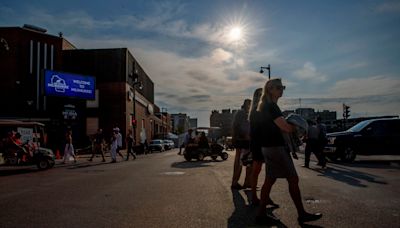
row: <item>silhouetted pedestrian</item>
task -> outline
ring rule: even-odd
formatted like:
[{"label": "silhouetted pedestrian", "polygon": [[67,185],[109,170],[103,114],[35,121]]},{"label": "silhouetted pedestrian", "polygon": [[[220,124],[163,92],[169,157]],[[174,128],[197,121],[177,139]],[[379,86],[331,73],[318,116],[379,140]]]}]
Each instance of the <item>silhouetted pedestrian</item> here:
[{"label": "silhouetted pedestrian", "polygon": [[250,99],[245,99],[241,108],[241,109],[236,112],[234,118],[232,126],[233,134],[232,140],[236,149],[235,157],[233,174],[231,188],[234,189],[238,189],[247,188],[251,187],[251,166],[246,166],[246,174],[244,184],[243,186],[238,183],[241,174],[242,168],[241,159],[243,155],[249,152],[250,146],[250,129],[248,117],[251,101]]},{"label": "silhouetted pedestrian", "polygon": [[92,161],[95,155],[97,154],[101,154],[102,158],[102,162],[105,162],[104,149],[104,136],[103,131],[100,127],[97,131],[97,132],[94,139],[94,147],[92,150],[92,155],[89,161]]},{"label": "silhouetted pedestrian", "polygon": [[262,97],[257,110],[260,111],[263,118],[261,136],[264,139],[261,144],[262,151],[266,165],[266,174],[264,183],[261,192],[261,202],[256,219],[257,223],[270,222],[271,217],[266,216],[266,208],[267,202],[271,189],[277,178],[286,178],[288,182],[290,195],[296,207],[298,215],[298,222],[301,224],[308,221],[316,220],[322,217],[321,213],[313,214],[307,213],[304,208],[298,183],[299,179],[290,154],[285,149],[285,141],[281,131],[289,133],[294,131],[295,127],[287,122],[283,116],[281,111],[277,104],[278,100],[282,95],[285,88],[282,84],[281,79],[272,79],[267,81],[264,87]]},{"label": "silhouetted pedestrian", "polygon": [[117,140],[117,148],[116,153],[123,158],[123,156],[121,152],[120,151],[122,148],[122,136],[120,132],[120,129],[117,127],[115,127],[114,130]]},{"label": "silhouetted pedestrian", "polygon": [[67,160],[68,162],[69,160],[71,155],[74,159],[75,164],[77,162],[72,141],[72,130],[68,130],[65,137],[66,142],[64,150],[63,164],[65,164]]},{"label": "silhouetted pedestrian", "polygon": [[118,145],[117,138],[117,132],[115,131],[114,130],[112,135],[111,142],[111,149],[110,147],[111,159],[112,159],[111,163],[116,163],[116,157]]},{"label": "silhouetted pedestrian", "polygon": [[130,129],[129,128],[128,133],[126,137],[127,151],[127,156],[126,161],[130,160],[129,159],[129,155],[131,154],[134,160],[135,158],[136,160],[136,155],[133,150],[133,146],[135,145],[135,141],[132,134],[132,130]]},{"label": "silhouetted pedestrian", "polygon": [[318,132],[318,139],[317,150],[320,157],[317,165],[319,165],[324,168],[325,168],[326,164],[326,160],[325,155],[323,151],[327,141],[326,132],[327,134],[326,126],[322,123],[321,122],[321,118],[319,115],[316,120],[316,124]]},{"label": "silhouetted pedestrian", "polygon": [[[257,111],[257,107],[261,97],[262,93],[262,88],[257,88],[254,92],[253,98],[251,106],[249,115],[250,129],[250,149],[252,156],[252,166],[251,179],[252,205],[257,205],[261,202],[257,196],[257,191],[258,177],[260,172],[262,168],[262,164],[264,163],[264,158],[261,151],[261,145],[262,141],[267,139],[261,138],[262,117],[261,113]],[[277,207],[279,205],[275,204],[268,196],[267,204],[269,204]]]},{"label": "silhouetted pedestrian", "polygon": [[192,129],[188,129],[187,133],[185,134],[184,141],[181,145],[179,151],[178,155],[181,155],[182,153],[182,148],[184,148],[189,144],[192,139],[192,134],[193,130]]}]

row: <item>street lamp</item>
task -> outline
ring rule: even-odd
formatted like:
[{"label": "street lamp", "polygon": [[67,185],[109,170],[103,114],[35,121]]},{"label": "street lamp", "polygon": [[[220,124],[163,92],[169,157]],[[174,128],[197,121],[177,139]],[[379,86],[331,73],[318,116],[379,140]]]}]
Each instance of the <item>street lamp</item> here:
[{"label": "street lamp", "polygon": [[132,123],[133,139],[134,137],[135,144],[136,146],[136,127],[137,123],[136,116],[136,86],[139,85],[138,89],[142,90],[143,88],[142,82],[138,81],[137,76],[132,84],[133,96],[133,108]]},{"label": "street lamp", "polygon": [[[164,140],[165,138],[166,127],[164,127],[164,112],[167,112],[168,111],[167,108],[161,108],[162,127],[163,133],[162,131],[163,137]],[[167,124],[167,119],[166,121],[166,126]]]},{"label": "street lamp", "polygon": [[271,76],[270,77],[271,67],[269,63],[268,66],[269,67],[260,67],[260,73],[263,74],[264,72],[263,68],[264,69],[267,69],[268,71],[268,76],[269,80]]}]

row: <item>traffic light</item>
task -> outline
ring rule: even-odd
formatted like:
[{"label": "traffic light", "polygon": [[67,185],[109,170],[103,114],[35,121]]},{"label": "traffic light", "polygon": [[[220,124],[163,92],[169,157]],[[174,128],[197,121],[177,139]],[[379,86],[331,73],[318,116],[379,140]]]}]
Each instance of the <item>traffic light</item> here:
[{"label": "traffic light", "polygon": [[137,122],[137,120],[132,118],[132,127],[136,128]]},{"label": "traffic light", "polygon": [[348,119],[350,116],[350,106],[348,106],[344,104],[343,105],[343,115],[344,119]]}]

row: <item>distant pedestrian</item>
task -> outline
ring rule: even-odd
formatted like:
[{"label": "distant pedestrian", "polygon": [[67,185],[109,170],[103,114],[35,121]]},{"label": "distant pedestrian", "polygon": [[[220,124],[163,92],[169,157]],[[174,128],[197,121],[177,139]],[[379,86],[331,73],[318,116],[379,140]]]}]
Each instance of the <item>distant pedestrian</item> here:
[{"label": "distant pedestrian", "polygon": [[201,132],[200,135],[198,143],[199,148],[204,150],[208,150],[210,148],[209,144],[208,139],[205,134],[205,132]]},{"label": "distant pedestrian", "polygon": [[115,126],[114,131],[116,135],[117,141],[117,149],[116,151],[119,156],[121,156],[122,159],[123,157],[123,156],[121,152],[120,151],[122,148],[122,136],[120,132],[120,130],[117,126],[116,128]]},{"label": "distant pedestrian", "polygon": [[111,163],[116,163],[116,157],[118,145],[117,136],[117,132],[115,131],[114,130],[112,135],[111,142],[111,152],[110,150],[111,155],[111,159],[112,159]]},{"label": "distant pedestrian", "polygon": [[72,142],[72,130],[68,130],[65,136],[66,143],[65,146],[64,151],[63,164],[65,164],[67,160],[68,162],[70,158],[71,155],[74,159],[75,164],[77,162],[76,157],[74,152],[74,148]]},{"label": "distant pedestrian", "polygon": [[271,189],[277,178],[285,178],[288,182],[290,195],[296,207],[298,215],[298,222],[301,224],[305,222],[317,220],[323,216],[320,213],[314,214],[307,213],[304,208],[302,201],[298,183],[299,179],[290,154],[285,149],[285,141],[283,137],[282,132],[292,133],[295,129],[295,127],[287,122],[277,104],[278,100],[282,95],[285,88],[282,84],[281,79],[272,79],[267,81],[264,87],[262,97],[257,109],[261,113],[263,121],[262,120],[261,137],[264,139],[261,144],[261,148],[266,164],[266,171],[265,180],[261,192],[260,206],[257,214],[256,221],[258,223],[268,223],[272,221],[271,217],[266,216],[266,208],[267,202]]},{"label": "distant pedestrian", "polygon": [[[257,111],[257,107],[261,97],[262,93],[262,88],[257,88],[254,92],[253,98],[251,106],[249,115],[250,129],[250,149],[252,156],[252,169],[251,176],[252,174],[251,181],[251,186],[252,198],[251,203],[254,205],[259,205],[260,201],[257,195],[257,191],[258,177],[261,171],[263,162],[264,164],[264,159],[263,155],[261,151],[261,144],[263,140],[268,140],[261,137],[262,117],[261,113]],[[273,202],[268,196],[267,204],[275,206],[279,206]]]},{"label": "distant pedestrian", "polygon": [[325,167],[326,163],[326,162],[322,153],[322,149],[324,149],[320,147],[325,146],[325,145],[322,139],[321,138],[325,139],[325,135],[326,135],[324,132],[325,130],[321,124],[316,123],[310,120],[308,120],[308,124],[309,126],[307,132],[306,142],[305,153],[305,162],[303,166],[304,167],[309,168],[311,153],[315,153],[314,154],[318,161],[318,165]]},{"label": "distant pedestrian", "polygon": [[178,155],[181,155],[182,153],[182,148],[184,148],[191,142],[192,138],[192,134],[193,130],[192,129],[188,129],[187,133],[185,134],[184,141],[181,145],[179,151]]},{"label": "distant pedestrian", "polygon": [[326,159],[323,151],[325,146],[327,142],[327,138],[326,134],[327,132],[325,124],[324,125],[321,121],[321,117],[319,115],[316,120],[316,124],[318,131],[318,143],[317,150],[320,157],[320,159],[317,165],[319,165],[323,168],[325,168],[326,164]]},{"label": "distant pedestrian", "polygon": [[129,159],[129,155],[131,154],[134,160],[135,158],[136,160],[136,155],[133,150],[133,146],[135,145],[135,141],[132,134],[132,130],[130,129],[129,128],[128,133],[126,137],[127,151],[127,156],[126,161],[130,160]]},{"label": "distant pedestrian", "polygon": [[251,101],[250,99],[245,99],[241,108],[241,109],[236,112],[234,118],[232,126],[233,134],[233,142],[236,149],[235,157],[233,174],[231,188],[236,189],[251,188],[251,166],[246,166],[246,174],[244,184],[243,186],[238,183],[241,174],[242,168],[241,159],[243,155],[249,153],[250,145],[250,129],[248,117]]},{"label": "distant pedestrian", "polygon": [[92,155],[89,161],[92,161],[95,155],[97,154],[101,154],[102,158],[102,162],[105,162],[104,149],[104,137],[103,130],[100,128],[99,128],[95,136],[93,146],[94,144],[94,148],[92,151]]}]

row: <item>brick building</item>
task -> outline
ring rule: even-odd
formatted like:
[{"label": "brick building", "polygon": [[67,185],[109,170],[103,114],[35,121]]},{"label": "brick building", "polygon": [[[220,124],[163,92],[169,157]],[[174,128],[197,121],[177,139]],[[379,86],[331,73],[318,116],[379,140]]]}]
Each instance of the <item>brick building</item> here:
[{"label": "brick building", "polygon": [[220,127],[221,129],[221,136],[231,136],[232,134],[232,122],[235,114],[237,110],[224,109],[220,112],[217,110],[213,110],[210,116],[210,127]]},{"label": "brick building", "polygon": [[[109,133],[117,125],[125,136],[128,129],[133,127],[133,116],[137,117],[135,130],[136,142],[140,142],[144,139],[150,140],[163,131],[166,135],[171,129],[169,114],[165,113],[160,116],[155,115],[160,112],[154,101],[154,83],[146,73],[127,48],[83,50],[79,49],[62,37],[61,33],[57,36],[47,34],[45,29],[28,25],[23,27],[0,27],[0,67],[1,71],[0,96],[0,104],[2,108],[0,112],[0,118],[9,119],[36,120],[46,124],[51,149],[63,148],[65,130],[70,127],[73,131],[74,140],[78,147],[87,142],[87,135],[94,134],[98,127],[102,128]],[[95,78],[95,100],[80,99],[64,96],[49,96],[44,93],[44,70],[50,70],[81,75],[87,75]],[[135,80],[140,81],[142,86],[137,85],[133,87]]]}]

